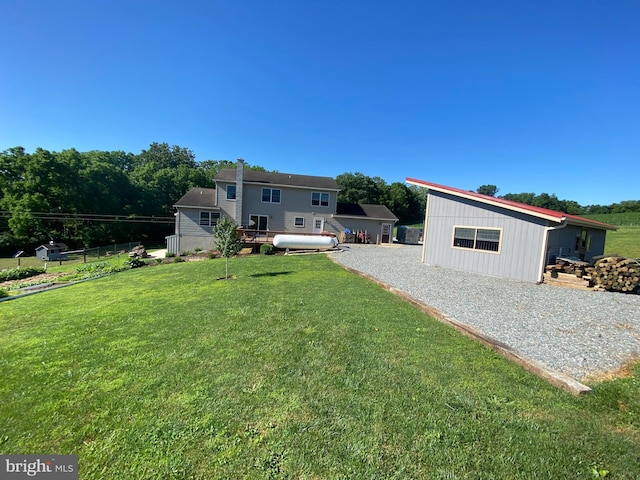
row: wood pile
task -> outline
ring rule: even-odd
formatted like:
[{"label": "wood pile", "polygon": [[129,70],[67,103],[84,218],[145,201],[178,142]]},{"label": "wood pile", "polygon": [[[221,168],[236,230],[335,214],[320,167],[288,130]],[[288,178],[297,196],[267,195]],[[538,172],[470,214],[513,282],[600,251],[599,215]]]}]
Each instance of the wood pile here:
[{"label": "wood pile", "polygon": [[631,293],[640,291],[640,260],[616,256],[610,256],[601,258],[595,261],[594,265],[586,270],[591,275],[591,282],[595,288],[611,291],[627,292]]},{"label": "wood pile", "polygon": [[555,264],[547,266],[544,278],[545,283],[581,288],[587,287],[591,289],[630,293],[640,293],[640,259],[625,258],[617,255],[594,257],[591,264],[575,258],[557,258]]},{"label": "wood pile", "polygon": [[588,268],[591,264],[587,262],[572,258],[557,258],[555,265],[552,265],[547,268],[553,278],[557,278],[558,273],[572,274],[580,278],[584,276]]}]

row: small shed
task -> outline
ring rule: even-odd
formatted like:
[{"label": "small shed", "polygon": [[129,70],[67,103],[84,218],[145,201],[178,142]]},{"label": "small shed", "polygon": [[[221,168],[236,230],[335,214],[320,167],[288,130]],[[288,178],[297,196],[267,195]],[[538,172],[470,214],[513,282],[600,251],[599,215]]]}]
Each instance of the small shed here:
[{"label": "small shed", "polygon": [[420,244],[422,241],[422,229],[420,228],[404,226],[399,226],[397,229],[397,233],[396,235],[398,243],[407,244]]},{"label": "small shed", "polygon": [[44,244],[36,248],[36,257],[41,260],[48,261],[63,259],[65,258],[65,253],[68,249],[67,245],[63,243],[50,242],[49,244]]}]

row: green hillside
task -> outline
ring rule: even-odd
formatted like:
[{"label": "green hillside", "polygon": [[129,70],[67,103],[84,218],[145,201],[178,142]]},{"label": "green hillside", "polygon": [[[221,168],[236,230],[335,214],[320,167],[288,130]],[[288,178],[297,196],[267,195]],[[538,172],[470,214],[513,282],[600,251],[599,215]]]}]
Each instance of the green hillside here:
[{"label": "green hillside", "polygon": [[595,220],[613,225],[618,226],[618,230],[614,231],[608,231],[605,246],[605,254],[616,254],[630,258],[640,258],[640,212],[626,212],[620,213],[585,215],[585,218],[589,218]]}]

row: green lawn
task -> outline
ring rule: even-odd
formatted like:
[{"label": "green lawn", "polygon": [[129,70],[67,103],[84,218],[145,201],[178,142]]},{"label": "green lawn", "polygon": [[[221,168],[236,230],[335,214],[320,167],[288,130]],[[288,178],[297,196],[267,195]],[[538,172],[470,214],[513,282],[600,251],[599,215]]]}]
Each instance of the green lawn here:
[{"label": "green lawn", "polygon": [[236,280],[215,280],[224,275],[224,259],[164,265],[126,271],[105,278],[0,304],[0,452],[78,454],[81,479],[342,478],[441,478],[470,479],[593,478],[608,471],[607,478],[637,478],[640,473],[640,368],[629,378],[593,385],[595,391],[580,399],[554,387],[437,321],[372,283],[340,268],[322,255],[303,256],[253,256],[230,259],[230,272]]},{"label": "green lawn", "polygon": [[607,233],[605,247],[605,254],[616,254],[630,258],[640,258],[640,225],[634,226],[619,226],[617,231],[608,231]]},{"label": "green lawn", "polygon": [[640,258],[640,212],[626,212],[624,213],[600,214],[588,215],[587,218],[618,226],[618,230],[607,232],[605,248],[605,254],[616,254],[630,258]]}]

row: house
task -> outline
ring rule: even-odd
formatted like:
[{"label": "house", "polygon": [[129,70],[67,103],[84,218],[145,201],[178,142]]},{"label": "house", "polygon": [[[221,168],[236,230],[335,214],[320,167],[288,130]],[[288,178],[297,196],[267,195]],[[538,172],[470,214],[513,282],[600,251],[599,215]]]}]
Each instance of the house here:
[{"label": "house", "polygon": [[528,282],[542,283],[546,265],[554,263],[557,257],[571,257],[588,261],[595,256],[603,254],[607,229],[615,231],[616,227],[581,217],[410,178],[406,178],[407,183],[427,189],[422,256],[422,263]]},{"label": "house", "polygon": [[49,244],[43,244],[36,248],[36,258],[46,261],[58,260],[66,258],[65,252],[68,250],[68,246],[63,243],[50,242]]},{"label": "house", "polygon": [[393,239],[393,226],[398,219],[386,206],[362,204],[356,205],[337,203],[339,188],[335,179],[328,177],[244,170],[244,160],[238,159],[236,168],[220,170],[214,178],[216,189],[193,188],[175,203],[176,215],[175,234],[167,237],[167,248],[170,253],[212,248],[212,228],[223,215],[230,217],[240,226],[244,243],[272,243],[273,236],[278,233],[315,234],[328,233],[337,235],[341,240],[365,240],[378,243],[391,243]]}]

